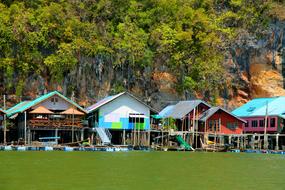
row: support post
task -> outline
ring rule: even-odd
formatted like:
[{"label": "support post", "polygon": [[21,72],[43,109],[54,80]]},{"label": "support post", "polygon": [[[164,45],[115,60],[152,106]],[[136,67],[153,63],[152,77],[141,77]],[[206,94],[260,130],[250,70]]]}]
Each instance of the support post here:
[{"label": "support post", "polygon": [[126,145],[126,141],[125,136],[126,138],[126,132],[124,128],[123,133],[123,145]]},{"label": "support post", "polygon": [[57,140],[58,134],[58,128],[56,128],[55,131],[56,143],[57,145],[58,143],[58,138]]},{"label": "support post", "polygon": [[151,139],[150,138],[151,132],[150,128],[148,131],[148,145],[150,148],[151,145],[151,141],[150,143]]},{"label": "support post", "polygon": [[26,145],[27,135],[27,113],[25,110],[24,115],[24,145]]},{"label": "support post", "polygon": [[253,135],[251,139],[251,145],[252,149],[255,149],[255,135]]},{"label": "support post", "polygon": [[[4,135],[3,133],[4,138],[3,141],[4,145],[8,144],[7,143],[6,130],[7,132],[6,121],[6,114],[4,114],[4,130],[3,128],[4,132],[3,130]],[[4,106],[3,107],[5,112],[6,108],[6,95],[4,95]]]},{"label": "support post", "polygon": [[241,137],[237,136],[238,140],[237,138],[237,148],[240,149],[240,138]]},{"label": "support post", "polygon": [[192,136],[192,142],[191,146],[193,147],[193,146],[195,142],[195,138],[194,140],[195,136],[195,120],[196,112],[196,108],[195,106],[193,113],[193,128],[192,133],[193,131]]},{"label": "support post", "polygon": [[84,129],[81,129],[81,135],[80,140],[83,141],[84,139]]},{"label": "support post", "polygon": [[30,145],[31,143],[31,132],[30,128],[28,128],[28,132],[27,137],[28,135],[27,139],[28,137],[27,144]]},{"label": "support post", "polygon": [[277,133],[276,138],[276,143],[275,150],[277,150],[278,152],[279,148],[279,133]]}]

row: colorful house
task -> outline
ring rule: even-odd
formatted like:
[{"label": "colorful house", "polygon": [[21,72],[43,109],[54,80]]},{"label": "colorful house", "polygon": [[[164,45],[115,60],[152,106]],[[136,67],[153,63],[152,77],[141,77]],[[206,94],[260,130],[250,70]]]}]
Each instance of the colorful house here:
[{"label": "colorful house", "polygon": [[283,95],[282,97],[260,98],[254,99],[250,101],[242,106],[236,109],[231,113],[247,121],[243,129],[244,133],[264,133],[265,129],[265,120],[267,115],[267,124],[266,133],[285,133],[284,127],[285,109],[285,98]]},{"label": "colorful house", "polygon": [[[127,92],[123,92],[116,95],[106,97],[95,104],[87,108],[89,121],[89,125],[96,131],[100,139],[102,144],[106,144],[110,143],[115,144],[131,144],[136,145],[140,143],[147,144],[146,139],[142,142],[141,138],[146,138],[146,131],[150,130],[150,115],[153,113],[157,113],[155,110],[133,95]],[[140,138],[139,135],[143,135]]]},{"label": "colorful house", "polygon": [[15,140],[22,139],[25,144],[30,144],[34,141],[39,141],[37,140],[47,138],[51,139],[53,138],[62,143],[64,143],[81,140],[83,139],[83,125],[82,121],[86,114],[86,110],[85,110],[73,101],[64,96],[56,91],[54,91],[47,94],[41,96],[33,100],[29,101],[23,101],[11,108],[6,111],[7,115],[15,124],[18,133]]},{"label": "colorful house", "polygon": [[228,134],[226,135],[233,134],[242,134],[243,126],[247,122],[236,116],[222,108],[218,107],[211,107],[211,108],[207,110],[199,116],[199,122],[200,122],[199,126],[199,130],[200,132],[222,134]]}]

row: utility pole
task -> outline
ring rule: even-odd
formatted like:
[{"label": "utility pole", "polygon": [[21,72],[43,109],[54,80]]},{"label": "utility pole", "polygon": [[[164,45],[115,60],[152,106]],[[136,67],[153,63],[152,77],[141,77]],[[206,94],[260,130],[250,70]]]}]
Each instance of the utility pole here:
[{"label": "utility pole", "polygon": [[266,103],[266,111],[265,120],[264,135],[264,149],[268,149],[268,143],[267,134],[268,120],[268,100]]},{"label": "utility pole", "polygon": [[[72,105],[73,112],[72,119],[72,144],[74,141],[74,109]],[[72,91],[72,95],[71,99],[74,103],[74,91]]]},{"label": "utility pole", "polygon": [[[6,145],[7,144],[6,139],[6,114],[4,114],[4,132],[3,130],[4,134],[4,145]],[[5,112],[6,110],[6,96],[4,93],[4,105],[3,108]]]}]

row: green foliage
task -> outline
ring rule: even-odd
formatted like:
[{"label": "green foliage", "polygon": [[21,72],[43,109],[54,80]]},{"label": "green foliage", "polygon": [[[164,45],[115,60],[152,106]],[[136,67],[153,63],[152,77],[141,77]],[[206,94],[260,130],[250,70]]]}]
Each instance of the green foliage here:
[{"label": "green foliage", "polygon": [[[130,67],[135,70],[140,71],[147,66],[158,63],[171,69],[177,76],[179,80],[177,87],[181,92],[188,91],[192,93],[209,94],[215,94],[223,83],[223,69],[222,65],[225,50],[234,42],[236,36],[243,30],[254,31],[262,25],[266,24],[268,18],[267,14],[268,4],[264,1],[228,0],[224,1],[204,0],[177,0],[173,1],[163,0],[147,0],[143,1],[131,0],[122,1],[116,0],[104,0],[68,1],[37,0],[33,1],[1,1],[0,6],[0,69],[5,75],[5,85],[20,94],[25,78],[33,73],[48,76],[50,80],[61,82],[66,74],[75,69],[77,65],[81,63],[82,58],[107,57],[112,61],[114,68],[123,68]],[[13,86],[14,75],[19,78],[19,85]]]},{"label": "green foliage", "polygon": [[175,119],[170,117],[171,118],[166,118],[162,119],[163,129],[168,130],[172,129],[176,130],[177,128],[175,122],[176,120]]}]

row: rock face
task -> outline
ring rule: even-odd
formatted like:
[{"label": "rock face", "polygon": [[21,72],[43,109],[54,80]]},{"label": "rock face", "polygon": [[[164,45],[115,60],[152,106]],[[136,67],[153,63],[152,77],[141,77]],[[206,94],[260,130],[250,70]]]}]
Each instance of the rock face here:
[{"label": "rock face", "polygon": [[252,98],[278,96],[285,96],[284,83],[284,71],[285,63],[284,58],[282,61],[282,56],[284,56],[283,49],[285,46],[285,37],[284,39],[285,26],[285,22],[277,22],[271,24],[269,29],[264,34],[263,38],[256,40],[248,37],[239,41],[239,43],[230,51],[229,60],[225,63],[229,77],[230,76],[232,83],[228,97],[224,97],[229,100],[227,105],[230,110],[245,103]]},{"label": "rock face", "polygon": [[[35,98],[37,96],[52,90],[59,90],[69,98],[74,91],[76,99],[81,105],[86,106],[94,103],[100,99],[111,93],[116,93],[128,89],[137,96],[158,110],[162,109],[164,106],[175,103],[179,100],[187,99],[182,92],[182,95],[177,92],[175,87],[178,81],[174,74],[162,64],[156,63],[155,64],[140,70],[135,70],[130,66],[120,67],[120,66],[113,68],[111,60],[107,60],[100,57],[94,58],[82,58],[76,68],[71,72],[66,74],[62,83],[58,84],[50,81],[48,76],[40,76],[36,74],[32,74],[26,81],[23,92],[25,97]],[[245,35],[241,36],[228,52],[224,64],[226,71],[226,78],[227,84],[217,100],[217,104],[225,107],[230,110],[243,104],[253,98],[285,95],[284,85],[285,69],[285,54],[282,49],[285,48],[285,22],[276,22],[271,24],[269,29],[265,31],[263,37],[259,39],[254,38],[249,35]],[[12,96],[10,105],[20,100]]]}]

